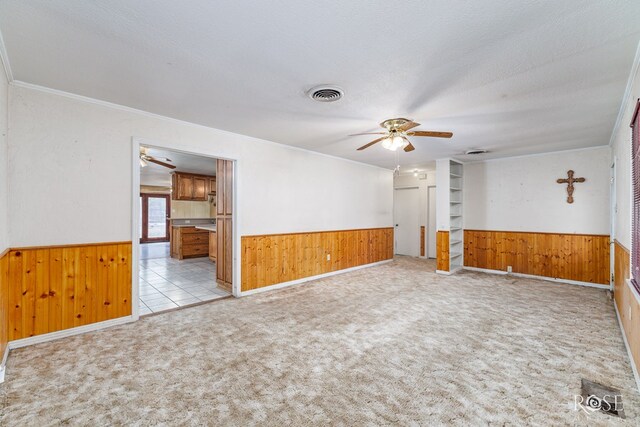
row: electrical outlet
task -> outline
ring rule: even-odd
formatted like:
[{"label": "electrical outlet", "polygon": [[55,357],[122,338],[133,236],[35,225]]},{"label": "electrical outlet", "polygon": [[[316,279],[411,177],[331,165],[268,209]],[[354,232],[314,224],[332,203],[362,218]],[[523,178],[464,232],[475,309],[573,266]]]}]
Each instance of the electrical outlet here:
[{"label": "electrical outlet", "polygon": [[331,255],[329,254],[327,254],[327,261],[330,261],[331,259]]},{"label": "electrical outlet", "polygon": [[508,273],[512,273],[512,266],[507,266],[507,271]]},{"label": "electrical outlet", "polygon": [[192,222],[189,220],[185,220],[185,224],[189,224]]}]

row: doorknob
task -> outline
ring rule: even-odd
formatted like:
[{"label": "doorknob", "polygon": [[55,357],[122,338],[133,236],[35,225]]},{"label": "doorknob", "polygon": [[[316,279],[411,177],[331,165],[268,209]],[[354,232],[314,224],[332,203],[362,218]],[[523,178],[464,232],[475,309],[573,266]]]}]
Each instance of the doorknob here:
[{"label": "doorknob", "polygon": [[396,228],[398,225],[399,224],[395,224]]}]

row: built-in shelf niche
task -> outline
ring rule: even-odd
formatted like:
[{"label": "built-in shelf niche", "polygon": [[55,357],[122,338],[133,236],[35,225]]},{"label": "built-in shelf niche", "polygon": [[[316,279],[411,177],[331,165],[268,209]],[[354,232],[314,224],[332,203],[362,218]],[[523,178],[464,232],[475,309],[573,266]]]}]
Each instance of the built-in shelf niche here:
[{"label": "built-in shelf niche", "polygon": [[463,193],[463,165],[450,159],[449,164],[449,198],[450,202],[449,215],[449,251],[450,267],[449,271],[453,272],[461,268],[463,264],[463,218],[462,213]]}]

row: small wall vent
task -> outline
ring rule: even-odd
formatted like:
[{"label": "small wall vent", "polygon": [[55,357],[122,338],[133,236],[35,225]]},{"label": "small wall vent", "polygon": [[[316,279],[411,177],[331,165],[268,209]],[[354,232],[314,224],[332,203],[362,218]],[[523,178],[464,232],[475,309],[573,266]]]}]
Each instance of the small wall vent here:
[{"label": "small wall vent", "polygon": [[344,96],[344,91],[340,88],[336,86],[326,85],[322,85],[311,88],[307,91],[307,95],[312,99],[321,102],[334,102],[339,100]]},{"label": "small wall vent", "polygon": [[470,149],[465,152],[466,155],[476,155],[488,153],[488,150],[482,149]]}]

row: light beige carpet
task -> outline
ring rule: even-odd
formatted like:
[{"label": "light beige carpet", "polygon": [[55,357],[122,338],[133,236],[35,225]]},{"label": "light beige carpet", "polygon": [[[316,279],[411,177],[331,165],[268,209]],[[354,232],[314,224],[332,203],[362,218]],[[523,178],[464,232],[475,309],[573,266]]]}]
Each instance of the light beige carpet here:
[{"label": "light beige carpet", "polygon": [[[433,262],[398,257],[395,262],[285,289],[239,299],[231,299],[147,318],[129,325],[13,351],[8,362],[6,382],[0,386],[1,425],[237,425],[506,425],[638,425],[640,401],[613,308],[605,290],[467,272],[448,277],[435,275]],[[571,410],[582,377],[622,389],[627,419],[622,421],[600,413],[589,415]]]}]

